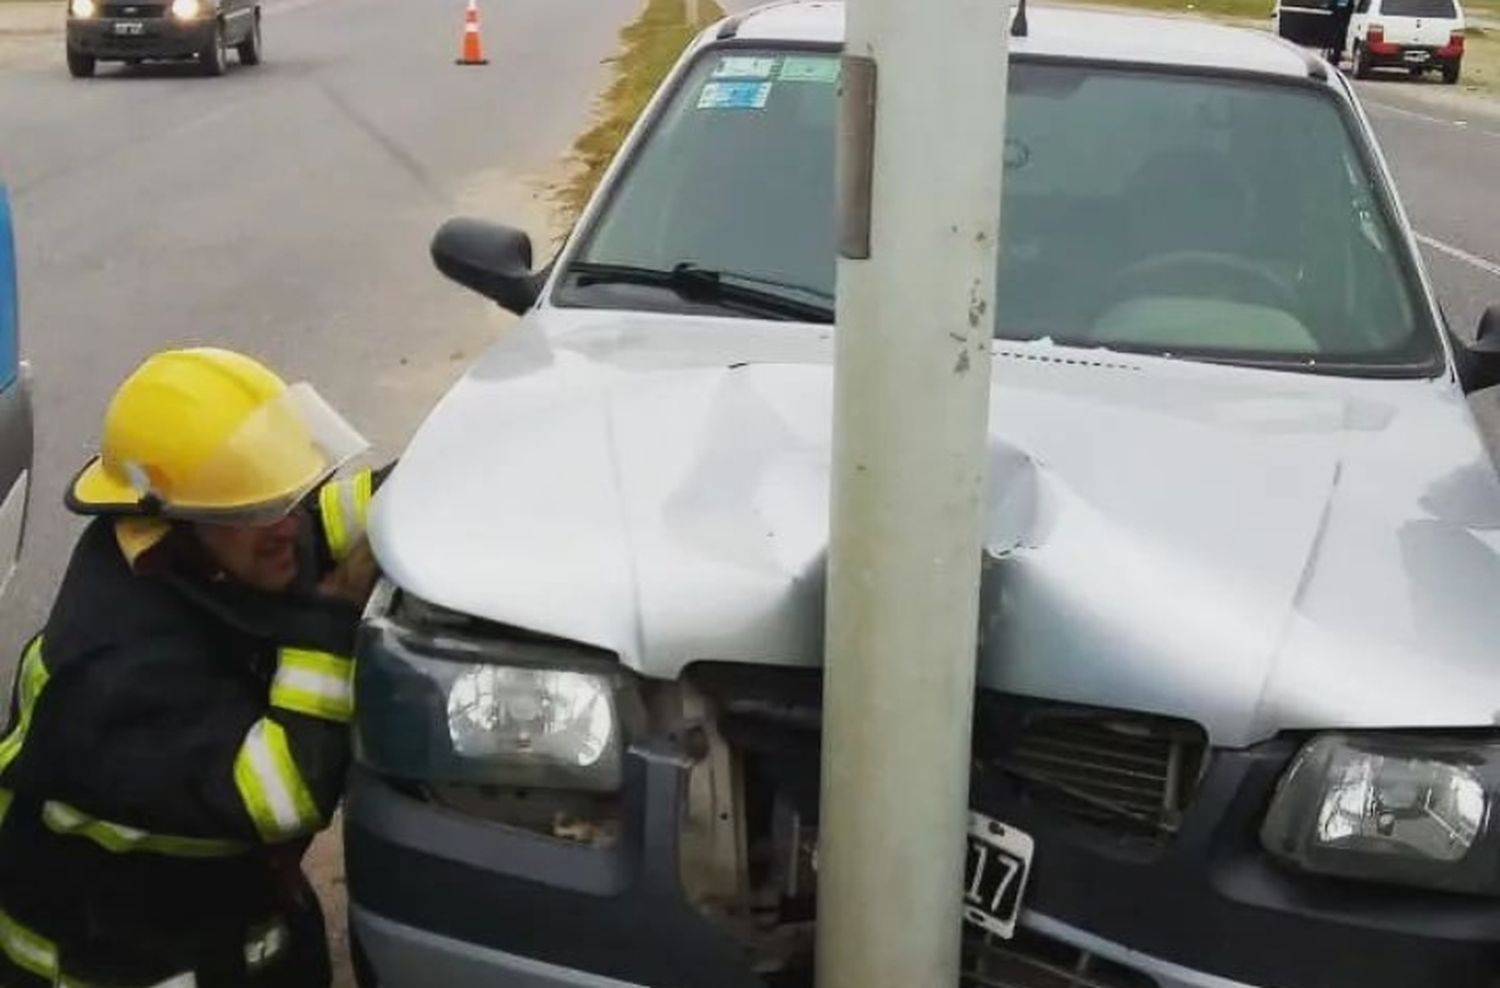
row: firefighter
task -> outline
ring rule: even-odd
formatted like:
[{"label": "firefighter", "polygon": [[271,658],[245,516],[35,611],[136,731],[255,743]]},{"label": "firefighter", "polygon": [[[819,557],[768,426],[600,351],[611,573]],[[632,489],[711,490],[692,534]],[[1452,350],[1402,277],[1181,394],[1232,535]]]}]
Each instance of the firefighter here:
[{"label": "firefighter", "polygon": [[377,576],[362,534],[376,477],[367,471],[330,481],[366,444],[307,384],[290,385],[249,357],[223,350],[193,348],[152,355],[119,387],[107,411],[100,454],[76,477],[65,498],[71,510],[92,517],[77,545],[47,624],[24,650],[0,752],[0,985],[106,987],[326,986],[330,971],[321,913],[299,866],[303,851],[336,809],[349,757],[353,646],[360,610]]}]

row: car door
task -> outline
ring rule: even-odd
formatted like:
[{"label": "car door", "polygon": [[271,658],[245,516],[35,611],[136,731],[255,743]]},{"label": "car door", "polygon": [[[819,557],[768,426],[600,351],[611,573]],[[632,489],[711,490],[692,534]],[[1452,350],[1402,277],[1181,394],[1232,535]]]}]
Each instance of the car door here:
[{"label": "car door", "polygon": [[17,270],[12,218],[6,187],[0,183],[0,592],[7,585],[18,561],[24,536],[33,450],[33,432],[27,367],[19,360],[19,306]]},{"label": "car door", "polygon": [[253,29],[256,0],[226,0],[222,7],[228,42],[236,44],[245,40]]},{"label": "car door", "polygon": [[1277,31],[1280,36],[1302,46],[1321,48],[1326,45],[1333,0],[1281,0],[1277,8]]}]

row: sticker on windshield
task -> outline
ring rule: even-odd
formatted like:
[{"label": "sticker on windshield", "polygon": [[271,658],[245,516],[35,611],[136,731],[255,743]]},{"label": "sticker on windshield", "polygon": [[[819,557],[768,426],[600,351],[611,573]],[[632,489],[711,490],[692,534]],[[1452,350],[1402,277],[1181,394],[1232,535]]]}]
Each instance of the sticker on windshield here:
[{"label": "sticker on windshield", "polygon": [[709,82],[704,85],[697,104],[698,110],[713,109],[764,109],[767,104],[772,87],[771,82]]},{"label": "sticker on windshield", "polygon": [[768,80],[773,77],[779,60],[774,57],[736,56],[723,56],[713,74],[713,79],[741,79]]},{"label": "sticker on windshield", "polygon": [[835,58],[823,57],[789,56],[782,62],[778,79],[784,82],[807,82],[829,84],[835,84],[839,81],[841,62]]}]

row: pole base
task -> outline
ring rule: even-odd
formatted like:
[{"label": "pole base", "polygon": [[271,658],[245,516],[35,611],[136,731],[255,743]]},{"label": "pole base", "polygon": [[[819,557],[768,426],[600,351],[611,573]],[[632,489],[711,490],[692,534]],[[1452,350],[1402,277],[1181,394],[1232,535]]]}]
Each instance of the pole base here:
[{"label": "pole base", "polygon": [[490,64],[489,59],[484,59],[473,61],[469,60],[457,59],[454,64],[460,66],[485,66]]}]

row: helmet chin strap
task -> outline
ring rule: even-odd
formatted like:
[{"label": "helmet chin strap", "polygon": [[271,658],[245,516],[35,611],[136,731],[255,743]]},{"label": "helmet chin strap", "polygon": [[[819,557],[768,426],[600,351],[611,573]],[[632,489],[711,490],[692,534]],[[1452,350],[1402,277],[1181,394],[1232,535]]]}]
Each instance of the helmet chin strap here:
[{"label": "helmet chin strap", "polygon": [[145,468],[137,462],[127,461],[122,466],[130,484],[143,499],[152,495],[150,477]]},{"label": "helmet chin strap", "polygon": [[139,496],[138,505],[143,514],[150,515],[159,515],[162,511],[163,503],[159,496],[152,490],[149,474],[141,464],[131,461],[123,463],[123,468],[131,485]]}]

